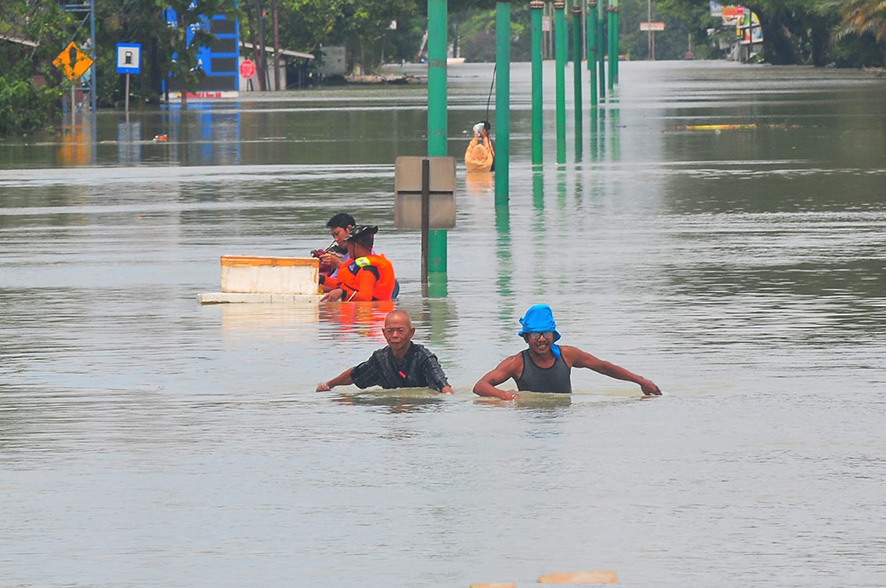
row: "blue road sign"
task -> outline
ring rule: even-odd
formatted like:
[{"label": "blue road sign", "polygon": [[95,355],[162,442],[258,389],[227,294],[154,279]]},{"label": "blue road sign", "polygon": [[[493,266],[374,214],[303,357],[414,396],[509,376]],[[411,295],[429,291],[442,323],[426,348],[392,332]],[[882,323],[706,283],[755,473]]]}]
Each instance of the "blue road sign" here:
[{"label": "blue road sign", "polygon": [[116,72],[122,74],[140,74],[140,60],[141,44],[117,43],[117,63]]}]

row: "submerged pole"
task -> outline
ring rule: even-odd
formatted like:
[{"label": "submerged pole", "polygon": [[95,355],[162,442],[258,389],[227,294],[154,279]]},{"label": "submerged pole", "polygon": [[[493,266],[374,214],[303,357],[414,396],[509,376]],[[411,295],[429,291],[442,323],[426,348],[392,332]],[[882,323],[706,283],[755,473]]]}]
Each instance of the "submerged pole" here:
[{"label": "submerged pole", "polygon": [[[428,157],[447,156],[447,74],[446,65],[448,16],[447,9],[447,0],[428,0]],[[431,230],[429,234],[428,266],[430,274],[445,274],[447,270],[447,230]]]},{"label": "submerged pole", "polygon": [[[596,107],[598,103],[597,78],[597,61],[598,57],[597,50],[597,0],[588,0],[587,23],[587,61],[590,78],[590,103],[592,107]],[[593,134],[593,125],[591,131]]]},{"label": "submerged pole", "polygon": [[580,151],[583,136],[582,119],[582,77],[581,73],[582,63],[582,9],[580,1],[574,4],[572,8],[573,48],[574,80],[573,78],[574,92],[574,115],[575,119],[574,126],[575,143],[578,151]]},{"label": "submerged pole", "polygon": [[498,0],[496,15],[496,69],[497,73],[496,90],[496,134],[495,170],[495,205],[506,205],[509,198],[509,163],[510,103],[510,0]]},{"label": "submerged pole", "polygon": [[555,52],[556,74],[556,116],[557,138],[557,164],[565,163],[566,154],[565,135],[565,68],[567,45],[567,31],[564,13],[565,5],[565,0],[554,0],[553,5],[555,12]]},{"label": "submerged pole", "polygon": [[598,0],[597,15],[597,41],[598,65],[598,79],[599,97],[602,101],[606,96],[606,80],[605,57],[606,53],[604,43],[604,4],[603,0]]},{"label": "submerged pole", "polygon": [[531,16],[531,52],[532,74],[532,161],[533,165],[541,165],[543,161],[543,91],[542,20],[544,5],[544,0],[530,0]]},{"label": "submerged pole", "polygon": [[610,0],[608,11],[608,18],[607,22],[608,32],[607,38],[608,52],[609,74],[607,82],[608,89],[611,91],[614,86],[615,71],[618,57],[615,53],[615,39],[616,35],[615,26],[615,12],[617,8],[615,4],[617,0]]},{"label": "submerged pole", "polygon": [[611,0],[613,15],[613,25],[612,30],[614,54],[614,60],[612,63],[612,71],[611,75],[613,85],[619,84],[619,17],[618,0]]}]

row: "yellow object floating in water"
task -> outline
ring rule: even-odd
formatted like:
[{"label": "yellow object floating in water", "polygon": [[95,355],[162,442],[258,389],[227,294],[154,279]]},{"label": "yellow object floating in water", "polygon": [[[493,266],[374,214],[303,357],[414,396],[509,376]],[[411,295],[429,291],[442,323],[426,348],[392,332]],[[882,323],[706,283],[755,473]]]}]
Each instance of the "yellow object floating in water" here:
[{"label": "yellow object floating in water", "polygon": [[678,129],[687,130],[728,130],[749,129],[753,129],[757,128],[757,124],[716,124],[714,125],[691,125],[682,127],[678,127]]},{"label": "yellow object floating in water", "polygon": [[542,576],[538,578],[538,583],[555,583],[559,584],[570,583],[579,583],[583,584],[598,583],[617,583],[617,578],[614,570],[594,570],[582,572],[550,573]]}]

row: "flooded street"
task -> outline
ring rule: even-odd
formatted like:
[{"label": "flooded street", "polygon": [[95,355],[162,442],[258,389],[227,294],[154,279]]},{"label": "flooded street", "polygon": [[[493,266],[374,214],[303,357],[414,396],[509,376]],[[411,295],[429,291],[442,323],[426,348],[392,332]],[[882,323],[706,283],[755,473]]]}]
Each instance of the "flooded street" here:
[{"label": "flooded street", "polygon": [[[462,160],[472,124],[485,117],[493,64],[450,67],[449,154],[458,158],[457,228],[448,232],[448,276],[431,297],[421,296],[420,233],[393,228],[394,158],[427,153],[426,85],[324,88],[259,99],[159,111],[103,112],[63,122],[58,140],[0,141],[0,586],[458,586],[497,581],[529,586],[544,572],[613,569],[624,586],[885,586],[886,455],[886,80],[855,71],[741,65],[718,62],[624,62],[619,84],[593,118],[584,106],[584,140],[574,143],[571,80],[567,87],[567,164],[557,166],[553,63],[545,63],[545,166],[531,169],[530,64],[512,66],[510,206],[495,208],[492,177],[467,177]],[[378,303],[199,306],[198,293],[219,291],[220,255],[306,256],[331,242],[324,223],[339,210],[380,227],[375,247],[393,261],[402,288],[396,305],[412,314],[418,341],[436,353],[456,393],[448,398],[423,390],[314,389],[385,344],[379,328],[388,307]],[[526,395],[515,403],[480,400],[470,388],[503,358],[524,348],[517,319],[537,302],[552,305],[563,344],[576,346],[657,382],[665,396],[643,401],[636,385],[573,369],[573,396]]]}]

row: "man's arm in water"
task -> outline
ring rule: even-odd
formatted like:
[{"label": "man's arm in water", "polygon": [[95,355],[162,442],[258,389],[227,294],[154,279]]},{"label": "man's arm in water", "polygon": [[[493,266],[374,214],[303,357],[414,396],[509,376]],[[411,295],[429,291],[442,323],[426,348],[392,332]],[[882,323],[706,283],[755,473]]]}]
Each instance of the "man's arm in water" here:
[{"label": "man's arm in water", "polygon": [[342,373],[329,381],[318,384],[316,391],[328,391],[337,386],[354,384],[351,374],[353,368],[349,368]]},{"label": "man's arm in water", "polygon": [[647,396],[656,395],[661,395],[660,389],[652,381],[631,372],[624,368],[610,362],[602,360],[578,348],[567,346],[560,346],[566,362],[574,367],[587,368],[615,379],[634,382],[640,386],[643,394]]},{"label": "man's arm in water", "polygon": [[496,387],[511,378],[516,380],[521,375],[523,366],[522,357],[520,353],[505,359],[494,369],[485,375],[477,382],[473,388],[473,392],[480,396],[498,398],[504,400],[513,400],[518,397],[516,392],[502,390]]}]

